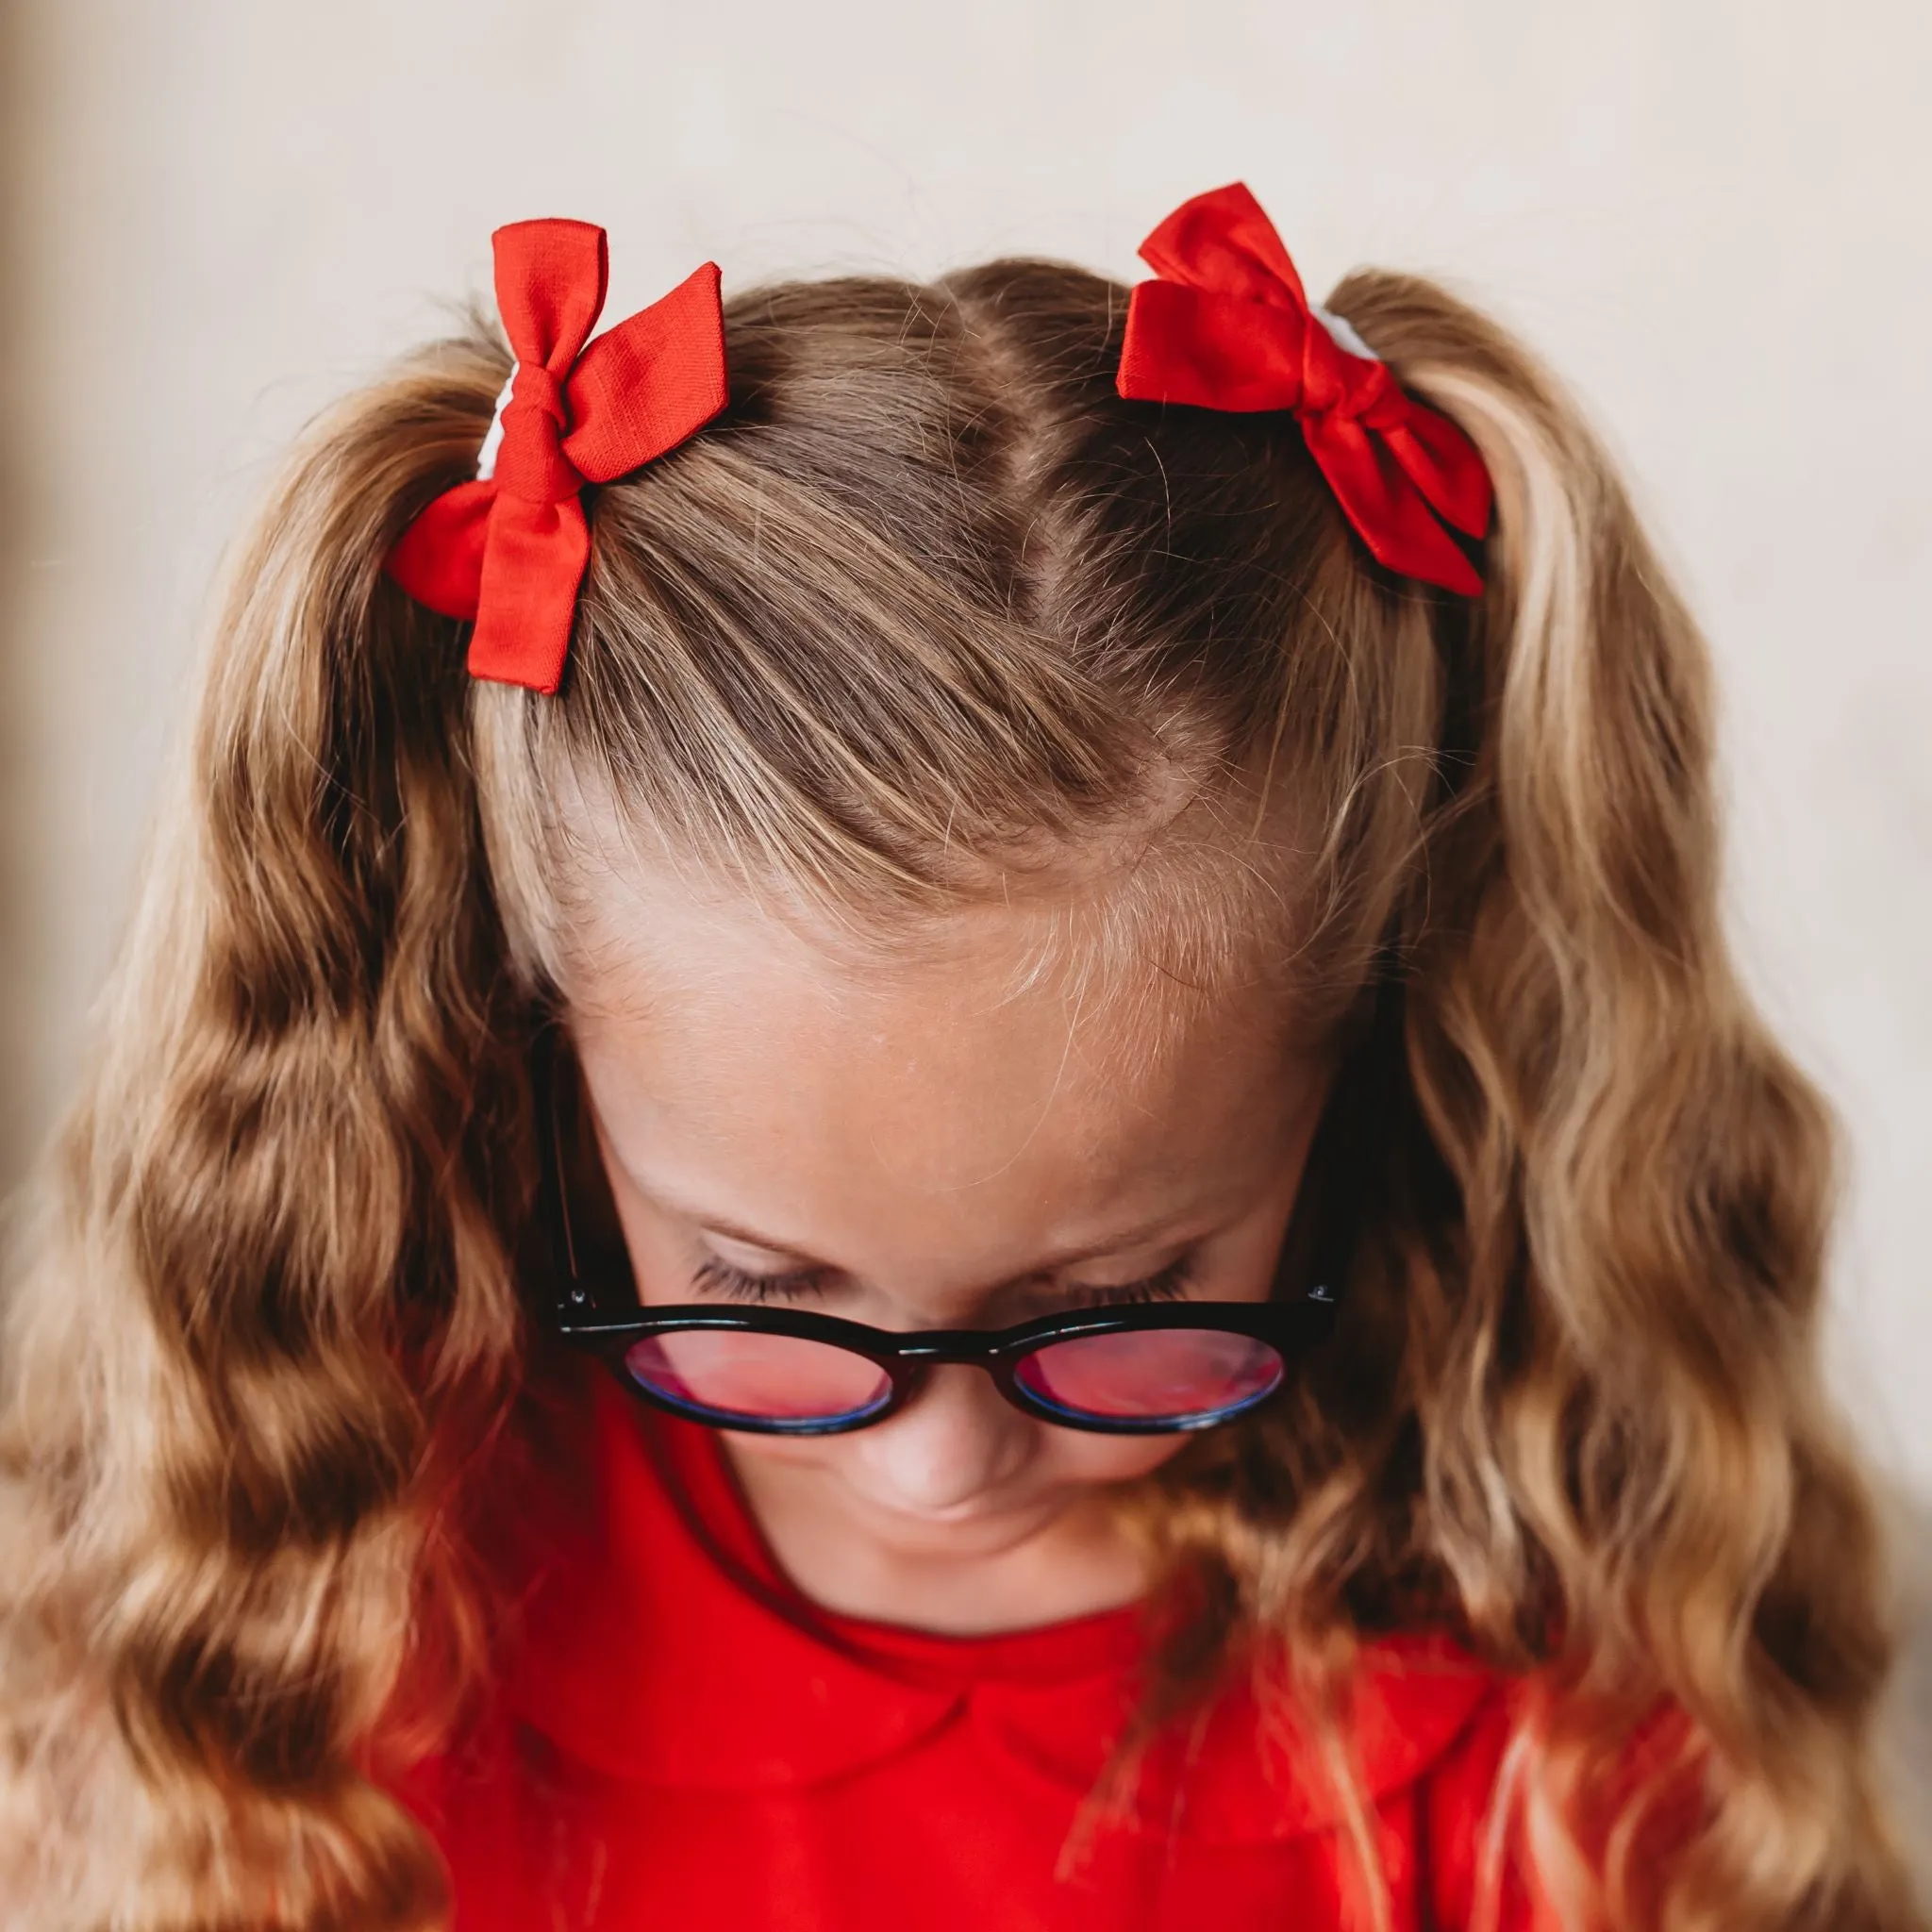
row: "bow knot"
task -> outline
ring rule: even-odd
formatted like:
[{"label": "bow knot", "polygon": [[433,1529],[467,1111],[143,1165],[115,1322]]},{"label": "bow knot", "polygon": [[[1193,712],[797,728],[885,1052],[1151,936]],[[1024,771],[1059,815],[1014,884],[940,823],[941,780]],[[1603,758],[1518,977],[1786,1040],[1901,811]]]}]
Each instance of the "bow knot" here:
[{"label": "bow knot", "polygon": [[1371,411],[1391,385],[1386,366],[1378,361],[1368,361],[1341,348],[1320,319],[1311,313],[1302,326],[1300,414],[1305,418],[1333,416],[1344,419],[1358,419]]},{"label": "bow knot", "polygon": [[498,307],[517,363],[488,472],[436,497],[406,529],[388,558],[387,571],[413,598],[447,615],[474,621],[467,668],[476,676],[554,692],[561,679],[591,539],[580,494],[588,483],[608,483],[674,450],[725,407],[727,388],[718,269],[707,262],[674,291],[585,345],[604,304],[608,272],[605,231],[585,223],[550,220],[509,225],[492,235]]},{"label": "bow knot", "polygon": [[563,442],[571,425],[563,386],[543,364],[520,361],[503,417],[503,441],[496,458],[495,478],[500,491],[532,503],[556,504],[579,495],[587,480],[564,453]]},{"label": "bow knot", "polygon": [[569,425],[569,415],[562,384],[545,365],[530,362],[520,362],[512,384],[510,408],[535,409],[549,421],[560,434]]},{"label": "bow knot", "polygon": [[1187,202],[1151,234],[1140,251],[1158,278],[1137,286],[1130,300],[1117,385],[1121,396],[1236,412],[1291,410],[1341,508],[1374,557],[1385,566],[1467,595],[1480,594],[1481,580],[1444,524],[1474,539],[1488,530],[1492,491],[1479,453],[1457,424],[1407,394],[1347,325],[1312,307],[1279,236],[1246,187],[1236,183]]}]

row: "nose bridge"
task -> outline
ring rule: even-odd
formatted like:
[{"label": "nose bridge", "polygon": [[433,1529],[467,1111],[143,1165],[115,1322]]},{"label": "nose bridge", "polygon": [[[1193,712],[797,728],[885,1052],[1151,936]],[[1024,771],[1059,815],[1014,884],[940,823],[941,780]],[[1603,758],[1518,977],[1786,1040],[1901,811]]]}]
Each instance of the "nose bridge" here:
[{"label": "nose bridge", "polygon": [[997,1352],[993,1337],[981,1331],[936,1330],[907,1333],[896,1340],[895,1354],[902,1358],[926,1364],[947,1363],[990,1364]]}]

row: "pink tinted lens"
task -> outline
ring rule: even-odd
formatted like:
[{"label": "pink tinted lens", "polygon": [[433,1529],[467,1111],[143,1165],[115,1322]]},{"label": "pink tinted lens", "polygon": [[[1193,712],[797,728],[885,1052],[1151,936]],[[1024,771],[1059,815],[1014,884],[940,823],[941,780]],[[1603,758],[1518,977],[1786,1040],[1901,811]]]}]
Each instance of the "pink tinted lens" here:
[{"label": "pink tinted lens", "polygon": [[1285,1374],[1281,1358],[1270,1345],[1247,1336],[1215,1330],[1180,1328],[1123,1331],[1077,1338],[1046,1345],[1020,1361],[1014,1379],[1035,1396],[1068,1411],[1115,1420],[1182,1422],[1220,1413],[1250,1404],[1276,1389]]},{"label": "pink tinted lens", "polygon": [[721,1329],[691,1329],[646,1337],[632,1344],[624,1357],[628,1373],[641,1385],[688,1405],[721,1414],[773,1421],[829,1420],[865,1411],[880,1404],[891,1391],[890,1377],[876,1362],[841,1348],[798,1337]]}]

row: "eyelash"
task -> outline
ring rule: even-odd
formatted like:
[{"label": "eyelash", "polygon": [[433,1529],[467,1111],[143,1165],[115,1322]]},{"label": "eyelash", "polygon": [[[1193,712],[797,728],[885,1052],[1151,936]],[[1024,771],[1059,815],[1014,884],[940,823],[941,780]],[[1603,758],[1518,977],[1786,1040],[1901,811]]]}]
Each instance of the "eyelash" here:
[{"label": "eyelash", "polygon": [[730,1299],[755,1303],[795,1299],[810,1291],[823,1278],[821,1271],[804,1270],[763,1275],[741,1270],[714,1257],[702,1263],[693,1274],[694,1287],[710,1290]]},{"label": "eyelash", "polygon": [[[694,1287],[710,1290],[729,1299],[756,1304],[795,1300],[811,1291],[824,1278],[823,1271],[804,1270],[763,1275],[738,1269],[713,1257],[701,1264],[694,1274]],[[1138,1281],[1103,1288],[1083,1289],[1076,1283],[1068,1286],[1082,1297],[1078,1306],[1089,1307],[1129,1306],[1183,1298],[1194,1277],[1195,1257],[1190,1251],[1161,1270]]]}]

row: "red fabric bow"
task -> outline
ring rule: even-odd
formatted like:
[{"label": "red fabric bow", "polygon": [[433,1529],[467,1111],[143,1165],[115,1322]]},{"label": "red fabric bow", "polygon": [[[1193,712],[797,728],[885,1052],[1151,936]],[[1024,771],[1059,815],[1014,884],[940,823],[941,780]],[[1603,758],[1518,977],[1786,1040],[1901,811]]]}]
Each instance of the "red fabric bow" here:
[{"label": "red fabric bow", "polygon": [[541,220],[506,225],[493,234],[496,300],[516,362],[492,474],[455,487],[433,500],[408,527],[388,557],[387,571],[414,599],[446,615],[475,621],[466,661],[474,676],[556,691],[566,661],[577,592],[589,557],[589,529],[579,494],[585,485],[608,482],[674,449],[725,407],[727,389],[718,267],[708,262],[670,293],[584,346],[606,300],[608,243],[603,228],[575,221]]},{"label": "red fabric bow", "polygon": [[1148,237],[1139,252],[1160,278],[1132,291],[1116,388],[1123,397],[1242,412],[1291,409],[1345,515],[1379,563],[1465,595],[1480,594],[1481,579],[1438,517],[1473,538],[1488,530],[1492,491],[1481,457],[1466,434],[1446,417],[1404,393],[1383,362],[1343,348],[1320,312],[1310,308],[1294,266],[1271,222],[1245,186],[1237,183],[1196,197],[1174,212]]}]

